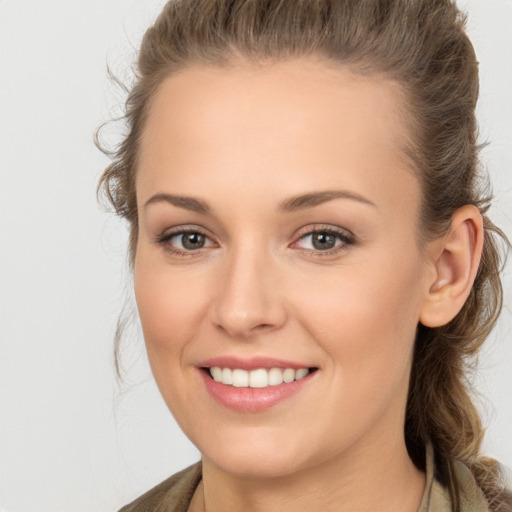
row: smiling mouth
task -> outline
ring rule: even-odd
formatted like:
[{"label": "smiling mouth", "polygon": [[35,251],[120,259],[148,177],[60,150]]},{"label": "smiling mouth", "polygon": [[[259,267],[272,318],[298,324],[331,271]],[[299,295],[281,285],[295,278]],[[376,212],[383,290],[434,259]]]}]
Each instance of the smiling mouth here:
[{"label": "smiling mouth", "polygon": [[298,369],[288,368],[280,368],[276,367],[267,369],[261,368],[248,371],[243,369],[235,368],[223,368],[217,366],[202,369],[215,381],[222,384],[238,388],[264,388],[286,384],[301,380],[311,373],[317,370],[317,368],[302,368]]}]

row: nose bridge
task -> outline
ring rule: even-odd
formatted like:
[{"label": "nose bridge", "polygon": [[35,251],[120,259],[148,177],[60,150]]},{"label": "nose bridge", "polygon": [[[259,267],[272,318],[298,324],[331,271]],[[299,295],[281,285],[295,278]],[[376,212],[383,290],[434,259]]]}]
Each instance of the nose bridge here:
[{"label": "nose bridge", "polygon": [[218,285],[212,307],[212,319],[216,326],[235,337],[245,338],[253,334],[257,331],[275,329],[283,324],[286,316],[284,305],[280,300],[275,285],[275,260],[270,253],[255,241],[248,240],[232,248],[226,256],[217,280]]}]

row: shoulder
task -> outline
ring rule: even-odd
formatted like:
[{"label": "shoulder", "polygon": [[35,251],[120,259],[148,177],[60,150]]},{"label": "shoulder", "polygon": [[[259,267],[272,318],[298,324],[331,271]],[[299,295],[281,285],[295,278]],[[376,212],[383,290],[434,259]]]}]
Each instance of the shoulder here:
[{"label": "shoulder", "polygon": [[186,512],[195,490],[201,479],[202,470],[201,463],[199,462],[177,473],[162,482],[141,496],[131,503],[123,507],[119,512]]}]

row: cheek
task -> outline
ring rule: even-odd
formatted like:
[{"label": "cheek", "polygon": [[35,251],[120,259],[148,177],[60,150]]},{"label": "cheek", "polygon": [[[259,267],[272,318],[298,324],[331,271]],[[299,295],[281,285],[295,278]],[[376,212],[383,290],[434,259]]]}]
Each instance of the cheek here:
[{"label": "cheek", "polygon": [[385,258],[378,258],[378,265],[363,265],[346,269],[328,278],[317,280],[314,291],[309,287],[297,295],[296,305],[302,311],[297,315],[305,319],[305,327],[329,357],[338,389],[343,390],[343,399],[348,403],[360,404],[362,400],[381,395],[384,401],[397,392],[404,392],[407,386],[421,301],[421,287],[420,270],[416,264],[402,265],[400,269],[390,259],[387,265]]},{"label": "cheek", "polygon": [[168,265],[152,265],[150,259],[144,260],[141,256],[136,263],[134,270],[134,283],[136,300],[144,338],[148,360],[156,383],[166,404],[185,432],[190,432],[193,425],[188,424],[189,414],[183,412],[189,411],[189,404],[197,399],[190,386],[191,369],[186,363],[191,340],[197,337],[205,311],[206,288],[201,286],[203,281],[189,278],[185,272],[170,271]]},{"label": "cheek", "polygon": [[168,364],[180,364],[179,357],[187,342],[192,338],[199,327],[204,316],[205,288],[201,285],[204,280],[190,277],[186,272],[171,271],[164,265],[151,265],[150,261],[145,261],[142,255],[136,262],[134,276],[135,295],[148,355],[152,368],[156,371],[156,366],[164,366]]}]

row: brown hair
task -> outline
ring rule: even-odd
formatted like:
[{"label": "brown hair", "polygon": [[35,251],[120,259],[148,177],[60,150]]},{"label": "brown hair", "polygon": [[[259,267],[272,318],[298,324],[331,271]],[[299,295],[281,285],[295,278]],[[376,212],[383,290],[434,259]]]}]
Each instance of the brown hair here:
[{"label": "brown hair", "polygon": [[454,512],[458,507],[458,489],[452,476],[454,461],[462,461],[470,468],[484,492],[492,511],[512,510],[512,497],[501,485],[499,464],[479,455],[483,431],[479,415],[472,401],[467,377],[474,357],[493,327],[501,308],[502,294],[498,238],[507,239],[486,215],[490,199],[480,181],[475,110],[478,93],[478,66],[473,48],[465,32],[465,18],[450,0],[174,0],[167,3],[153,26],[148,29],[143,39],[138,60],[136,81],[127,99],[125,117],[130,132],[113,155],[113,160],[102,176],[98,186],[118,214],[130,223],[130,263],[133,267],[138,231],[135,185],[138,145],[151,98],[164,78],[194,62],[224,66],[240,55],[250,60],[284,59],[310,55],[320,56],[364,74],[380,73],[399,83],[404,90],[411,124],[411,138],[407,152],[415,167],[423,192],[421,216],[425,238],[435,238],[447,231],[454,211],[465,204],[477,205],[484,217],[485,237],[483,256],[471,293],[463,308],[453,321],[439,329],[419,326],[407,405],[405,436],[411,459],[421,468],[424,463],[425,443],[434,442],[451,493]]}]

